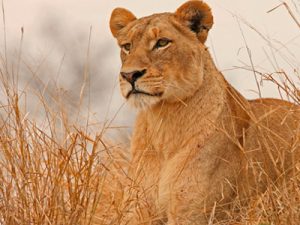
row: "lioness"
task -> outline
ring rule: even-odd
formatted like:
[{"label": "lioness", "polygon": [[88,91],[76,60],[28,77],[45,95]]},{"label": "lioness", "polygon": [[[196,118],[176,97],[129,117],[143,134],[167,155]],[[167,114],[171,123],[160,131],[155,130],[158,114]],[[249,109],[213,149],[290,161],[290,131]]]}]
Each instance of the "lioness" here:
[{"label": "lioness", "polygon": [[111,31],[121,48],[122,66],[119,79],[122,94],[128,102],[139,110],[131,143],[132,158],[129,173],[132,184],[127,194],[128,214],[120,224],[133,224],[203,225],[218,220],[226,219],[225,212],[237,196],[243,204],[247,202],[247,197],[264,191],[268,184],[280,185],[285,178],[295,175],[295,164],[300,156],[299,140],[300,114],[299,106],[285,101],[272,99],[260,99],[248,101],[227,82],[215,66],[205,43],[209,31],[214,23],[210,7],[204,2],[195,0],[186,2],[173,13],[161,13],[138,19],[128,9],[116,8],[112,13],[110,21]]}]

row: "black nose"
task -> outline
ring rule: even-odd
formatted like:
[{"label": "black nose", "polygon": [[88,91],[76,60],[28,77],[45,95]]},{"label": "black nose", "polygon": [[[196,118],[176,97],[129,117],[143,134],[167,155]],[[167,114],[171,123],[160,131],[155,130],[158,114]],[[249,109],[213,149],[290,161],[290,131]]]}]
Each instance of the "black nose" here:
[{"label": "black nose", "polygon": [[146,73],[146,69],[140,71],[126,72],[121,72],[121,76],[129,82],[129,83],[134,84],[134,83],[137,79],[141,77]]}]

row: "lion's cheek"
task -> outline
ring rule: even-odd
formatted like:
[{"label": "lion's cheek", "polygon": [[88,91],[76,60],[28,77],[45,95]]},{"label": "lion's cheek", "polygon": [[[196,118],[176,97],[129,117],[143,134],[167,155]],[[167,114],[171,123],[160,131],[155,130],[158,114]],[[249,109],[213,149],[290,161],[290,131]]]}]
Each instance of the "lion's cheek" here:
[{"label": "lion's cheek", "polygon": [[[164,99],[174,102],[179,101],[185,100],[185,99],[194,95],[196,91],[200,88],[203,82],[203,75],[202,70],[198,67],[200,66],[195,66],[189,62],[188,66],[180,65],[178,65],[174,66],[172,70],[165,72],[166,75],[165,80],[165,86]],[[184,71],[182,72],[177,72],[179,71]]]}]

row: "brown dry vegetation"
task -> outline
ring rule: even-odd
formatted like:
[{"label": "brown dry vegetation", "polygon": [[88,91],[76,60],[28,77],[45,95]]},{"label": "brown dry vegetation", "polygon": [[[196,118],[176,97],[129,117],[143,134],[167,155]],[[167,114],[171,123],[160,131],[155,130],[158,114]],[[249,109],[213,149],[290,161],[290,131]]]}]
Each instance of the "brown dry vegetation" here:
[{"label": "brown dry vegetation", "polygon": [[[124,199],[123,194],[131,180],[126,176],[126,169],[129,165],[128,161],[129,155],[127,150],[114,142],[105,141],[104,134],[107,127],[102,128],[97,131],[87,122],[85,126],[79,123],[69,121],[63,107],[56,111],[52,110],[41,94],[38,97],[43,108],[46,123],[40,125],[28,117],[28,112],[24,105],[26,101],[26,94],[17,89],[17,74],[11,70],[4,53],[0,55],[0,75],[1,93],[4,97],[0,103],[0,225],[55,224],[69,225],[80,224],[107,224],[116,225],[120,223],[130,203],[128,199]],[[233,208],[225,213],[229,214],[230,221],[216,222],[210,224],[234,224],[269,225],[289,224],[294,225],[300,224],[300,164],[294,168],[294,176],[279,187],[272,182],[264,193],[248,200],[249,206],[241,204],[238,197],[234,200]],[[294,74],[288,74],[282,69],[269,73],[259,71],[250,66],[243,69],[252,70],[263,79],[275,83],[283,97],[288,99],[296,104],[300,105],[300,95],[299,88],[300,77],[297,69],[294,70]],[[56,101],[60,97],[53,93],[53,97]],[[212,222],[214,215],[209,215]],[[128,190],[137,188],[131,186]]]},{"label": "brown dry vegetation", "polygon": [[[0,70],[1,78],[1,88],[6,94],[5,103],[1,101],[0,135],[0,224],[89,224],[96,206],[101,203],[104,196],[106,185],[110,188],[118,184],[113,175],[117,176],[113,169],[126,164],[126,158],[122,156],[122,151],[116,146],[103,142],[102,130],[93,134],[87,134],[88,127],[83,128],[75,124],[69,124],[62,113],[53,113],[42,99],[48,123],[43,125],[43,130],[33,121],[27,120],[27,112],[20,108],[20,97],[15,88],[11,86],[12,75],[6,71],[4,66]],[[119,154],[112,155],[116,150]],[[59,119],[61,123],[57,125]]]}]

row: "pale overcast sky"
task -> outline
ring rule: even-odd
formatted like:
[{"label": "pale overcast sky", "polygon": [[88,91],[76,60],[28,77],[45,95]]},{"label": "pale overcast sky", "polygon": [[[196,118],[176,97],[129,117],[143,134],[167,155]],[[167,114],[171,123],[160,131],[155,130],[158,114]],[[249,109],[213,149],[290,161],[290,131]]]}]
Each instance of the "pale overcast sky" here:
[{"label": "pale overcast sky", "polygon": [[[102,63],[99,69],[95,63],[95,84],[106,82],[106,90],[113,90],[120,66],[119,51],[110,33],[108,23],[111,11],[116,7],[124,7],[133,12],[136,16],[140,17],[159,12],[173,12],[186,1],[178,0],[153,0],[149,1],[133,0],[21,0],[4,0],[7,38],[10,50],[17,49],[17,44],[20,37],[20,28],[24,27],[25,33],[23,45],[29,55],[23,56],[28,61],[47,55],[51,62],[52,67],[59,68],[62,55],[75,54],[71,50],[74,44],[69,43],[76,43],[78,49],[77,53],[83,55],[77,61],[84,61],[90,25],[92,27],[92,35],[90,59],[93,63],[99,59]],[[253,62],[257,69],[273,72],[275,67],[282,67],[288,71],[294,69],[299,69],[300,47],[300,29],[289,15],[285,7],[281,7],[269,13],[267,12],[280,4],[281,0],[207,0],[213,11],[215,23],[207,42],[214,56],[217,65],[225,74],[227,79],[248,98],[254,98],[258,95],[251,91],[256,89],[253,73],[241,70],[233,69],[250,63],[241,30],[242,29],[252,56]],[[287,2],[298,20],[300,21],[300,0],[288,0]],[[112,109],[117,109],[123,101],[119,96],[118,88],[114,89]],[[265,84],[263,90],[263,96],[268,97],[277,96],[275,88]],[[67,89],[73,86],[68,83],[68,79],[73,79],[69,68],[65,68],[65,74],[71,75],[62,78]],[[95,97],[95,111],[102,111],[108,103],[98,104],[99,98]],[[255,27],[256,31],[246,25],[243,20]],[[3,50],[3,35],[0,39],[0,46]],[[271,40],[267,42],[261,35]],[[3,22],[1,26],[1,34],[3,29]],[[50,40],[56,38],[60,37],[55,41]],[[59,50],[63,47],[64,51]]]}]

